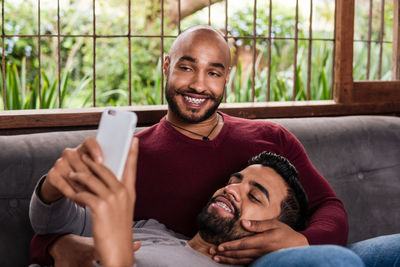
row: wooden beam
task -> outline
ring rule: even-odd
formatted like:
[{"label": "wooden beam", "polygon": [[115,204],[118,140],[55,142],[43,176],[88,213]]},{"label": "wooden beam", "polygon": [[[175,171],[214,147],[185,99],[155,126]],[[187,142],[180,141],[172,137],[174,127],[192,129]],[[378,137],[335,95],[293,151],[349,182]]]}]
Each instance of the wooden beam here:
[{"label": "wooden beam", "polygon": [[400,103],[400,81],[358,81],[354,82],[353,91],[352,98],[353,96],[353,102],[364,103],[392,102],[396,102]]},{"label": "wooden beam", "polygon": [[[4,111],[0,112],[0,129],[15,128],[34,127],[38,128],[43,127],[79,127],[86,126],[84,127],[97,126],[100,120],[101,114],[105,109],[104,107],[100,107],[96,108],[63,109],[22,110]],[[153,106],[135,106],[117,107],[120,109],[137,112],[138,118],[138,125],[146,126],[154,124],[155,122],[154,118],[160,118],[166,114],[167,109],[167,105],[155,105]]]},{"label": "wooden beam", "polygon": [[353,76],[353,51],[354,29],[354,7],[355,3],[354,0],[337,0],[336,13],[336,22],[335,49],[336,53],[334,70],[335,72],[335,87],[334,85],[335,100],[339,103],[350,103],[352,98]]},{"label": "wooden beam", "polygon": [[400,5],[399,0],[393,0],[393,6],[394,10],[393,19],[393,35],[392,54],[392,80],[400,80]]},{"label": "wooden beam", "polygon": [[[385,114],[400,114],[400,101],[394,102],[361,103],[339,104],[331,100],[326,101],[307,101],[285,102],[249,103],[221,104],[219,110],[226,113],[234,116],[253,119],[276,118],[326,116],[364,115]],[[81,109],[32,110],[10,111],[6,111],[0,112],[0,135],[4,135],[28,133],[67,130],[92,129],[97,128],[101,113],[105,108],[83,108]],[[157,123],[167,112],[167,105],[160,105],[158,106],[143,106],[119,107],[119,108],[136,112],[138,116],[138,126],[148,126]],[[358,90],[356,94],[362,96],[360,92],[364,89],[356,83]]]}]

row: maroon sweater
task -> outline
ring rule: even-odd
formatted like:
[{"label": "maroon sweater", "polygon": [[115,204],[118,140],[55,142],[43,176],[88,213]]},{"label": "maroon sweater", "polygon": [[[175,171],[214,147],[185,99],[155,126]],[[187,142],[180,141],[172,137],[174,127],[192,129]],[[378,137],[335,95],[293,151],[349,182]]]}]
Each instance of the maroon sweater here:
[{"label": "maroon sweater", "polygon": [[[190,236],[194,235],[196,231],[196,217],[212,195],[217,189],[223,187],[232,173],[242,170],[250,158],[264,151],[268,151],[279,154],[287,158],[298,170],[300,180],[308,196],[309,202],[309,225],[306,230],[302,232],[307,238],[310,244],[332,244],[345,245],[347,241],[348,227],[347,217],[343,205],[327,182],[314,168],[297,138],[281,126],[275,123],[237,118],[222,113],[224,120],[224,126],[218,136],[213,141],[194,140],[177,131],[163,119],[157,124],[137,134],[140,141],[137,180],[137,199],[135,211],[135,219],[156,219],[174,231]],[[45,249],[58,235],[46,235],[44,236],[35,236],[31,245],[31,254],[35,262],[42,263],[47,263]]]}]

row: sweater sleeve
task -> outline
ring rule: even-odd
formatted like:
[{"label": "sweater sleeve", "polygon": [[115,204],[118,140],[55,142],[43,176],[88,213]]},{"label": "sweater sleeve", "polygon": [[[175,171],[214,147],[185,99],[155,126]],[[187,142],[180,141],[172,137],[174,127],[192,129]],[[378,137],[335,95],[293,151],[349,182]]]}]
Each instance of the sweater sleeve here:
[{"label": "sweater sleeve", "polygon": [[61,233],[59,232],[67,233],[71,233],[84,236],[92,236],[92,228],[91,217],[89,209],[81,207],[64,197],[57,201],[50,204],[47,204],[42,201],[39,196],[39,190],[45,178],[44,176],[38,183],[32,196],[30,204],[29,215],[32,227],[37,234]]},{"label": "sweater sleeve", "polygon": [[47,266],[52,264],[52,259],[48,252],[49,246],[66,233],[72,233],[84,236],[92,236],[92,229],[91,216],[89,210],[78,206],[72,202],[65,198],[63,198],[51,204],[46,204],[40,199],[38,191],[46,177],[42,177],[39,181],[32,196],[29,211],[29,215],[32,227],[36,233],[31,241],[30,252],[32,263],[36,263]]},{"label": "sweater sleeve", "polygon": [[281,153],[295,166],[299,174],[299,179],[304,188],[309,200],[308,221],[308,225],[306,229],[301,232],[308,240],[311,245],[320,244],[329,244],[346,245],[348,234],[348,219],[345,211],[344,206],[326,180],[316,169],[312,164],[306,153],[304,148],[298,139],[291,133],[282,127],[282,130],[279,136],[282,149]]}]

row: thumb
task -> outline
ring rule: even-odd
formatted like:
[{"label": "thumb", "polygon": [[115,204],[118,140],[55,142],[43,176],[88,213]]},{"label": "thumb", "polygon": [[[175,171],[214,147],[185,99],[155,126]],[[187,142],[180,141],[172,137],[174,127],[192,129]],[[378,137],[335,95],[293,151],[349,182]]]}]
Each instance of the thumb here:
[{"label": "thumb", "polygon": [[274,229],[275,227],[276,229],[277,225],[276,219],[260,221],[252,220],[247,220],[243,219],[241,222],[243,227],[248,231],[253,232],[259,233]]},{"label": "thumb", "polygon": [[137,164],[139,145],[139,141],[137,137],[134,137],[131,142],[124,170],[121,181],[126,187],[131,195],[132,196],[134,196],[135,188],[136,176]]}]

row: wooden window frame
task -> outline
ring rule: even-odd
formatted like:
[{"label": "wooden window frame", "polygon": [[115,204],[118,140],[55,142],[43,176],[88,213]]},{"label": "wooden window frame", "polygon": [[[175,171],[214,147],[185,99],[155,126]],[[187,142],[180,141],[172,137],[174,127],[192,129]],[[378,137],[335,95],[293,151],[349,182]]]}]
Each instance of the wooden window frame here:
[{"label": "wooden window frame", "polygon": [[[255,119],[267,118],[326,116],[381,114],[400,115],[400,35],[399,0],[394,0],[393,50],[392,61],[393,81],[353,81],[353,55],[355,0],[336,0],[335,58],[334,71],[335,75],[334,100],[320,101],[267,102],[263,103],[237,103],[231,104],[223,103],[220,107],[220,111],[236,116]],[[82,108],[76,109],[0,111],[0,135],[62,130],[92,129],[97,127],[103,108]],[[153,105],[151,106],[137,106],[121,107],[122,109],[134,111],[138,114],[138,126],[147,126],[157,123],[167,112],[167,105]]]}]

